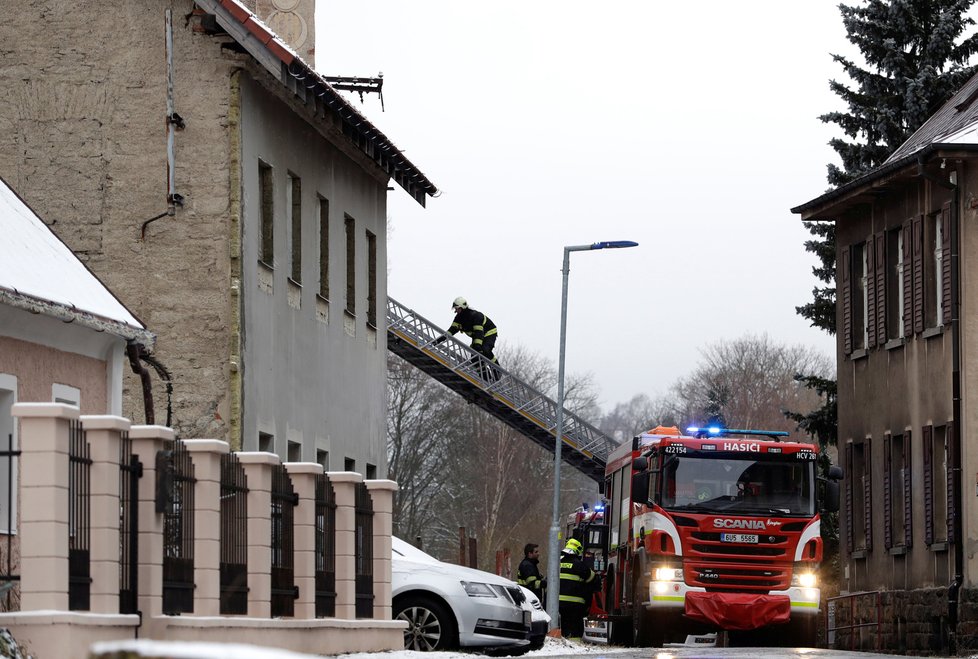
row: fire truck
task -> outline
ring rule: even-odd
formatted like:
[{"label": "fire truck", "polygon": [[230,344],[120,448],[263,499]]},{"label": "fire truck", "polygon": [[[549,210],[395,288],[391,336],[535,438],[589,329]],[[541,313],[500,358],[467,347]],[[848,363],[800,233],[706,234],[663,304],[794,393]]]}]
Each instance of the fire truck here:
[{"label": "fire truck", "polygon": [[594,641],[653,646],[713,631],[760,634],[766,643],[814,646],[820,600],[818,573],[823,550],[819,513],[838,510],[840,467],[829,467],[827,480],[816,477],[817,445],[785,440],[788,433],[777,431],[688,428],[684,435],[677,428],[660,426],[622,445],[608,457],[606,472],[604,530],[592,528],[590,536],[604,547],[590,546],[600,556],[603,575],[602,611],[593,612],[585,636]]}]

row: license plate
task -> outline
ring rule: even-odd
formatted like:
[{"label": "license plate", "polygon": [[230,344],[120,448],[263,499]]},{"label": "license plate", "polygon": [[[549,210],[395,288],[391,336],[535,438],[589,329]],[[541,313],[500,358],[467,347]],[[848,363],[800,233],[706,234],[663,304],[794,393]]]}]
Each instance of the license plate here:
[{"label": "license plate", "polygon": [[752,534],[721,533],[721,542],[744,543],[750,543],[754,544],[758,543],[758,535]]}]

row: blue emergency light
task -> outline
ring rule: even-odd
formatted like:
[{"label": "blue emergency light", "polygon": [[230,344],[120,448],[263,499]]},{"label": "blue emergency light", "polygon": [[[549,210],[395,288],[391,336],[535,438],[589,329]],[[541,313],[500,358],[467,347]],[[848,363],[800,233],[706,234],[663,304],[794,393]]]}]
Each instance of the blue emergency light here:
[{"label": "blue emergency light", "polygon": [[786,437],[790,434],[786,431],[760,430],[721,428],[714,426],[707,428],[701,428],[693,426],[687,428],[687,432],[696,437],[703,437],[707,435],[715,436],[736,434],[752,436],[765,436],[773,438]]}]

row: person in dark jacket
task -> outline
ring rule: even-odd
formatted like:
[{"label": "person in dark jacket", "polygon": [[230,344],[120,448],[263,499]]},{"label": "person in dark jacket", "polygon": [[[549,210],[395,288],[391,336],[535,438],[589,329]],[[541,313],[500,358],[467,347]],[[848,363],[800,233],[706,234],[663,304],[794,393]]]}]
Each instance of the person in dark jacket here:
[{"label": "person in dark jacket", "polygon": [[561,554],[560,572],[559,615],[562,637],[576,639],[583,637],[584,621],[590,599],[598,584],[597,577],[591,568],[584,562],[582,545],[578,540],[571,538],[567,543]]},{"label": "person in dark jacket", "polygon": [[517,583],[529,589],[544,603],[544,597],[543,592],[546,585],[546,580],[541,574],[539,568],[539,545],[532,543],[527,543],[524,547],[524,558],[519,565],[517,572]]},{"label": "person in dark jacket", "polygon": [[[447,333],[454,336],[460,331],[472,338],[471,346],[472,350],[484,356],[490,364],[497,364],[493,351],[497,336],[497,328],[491,319],[483,313],[470,308],[464,297],[457,297],[453,302],[452,308],[456,315]],[[482,374],[484,378],[494,380],[496,374],[492,368]],[[441,343],[447,337],[443,335],[436,340],[435,344]]]}]

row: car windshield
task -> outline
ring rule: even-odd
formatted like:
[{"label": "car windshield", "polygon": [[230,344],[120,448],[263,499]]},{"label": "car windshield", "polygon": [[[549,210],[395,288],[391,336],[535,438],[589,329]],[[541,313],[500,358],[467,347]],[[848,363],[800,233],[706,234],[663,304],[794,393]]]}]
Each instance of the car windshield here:
[{"label": "car windshield", "polygon": [[814,511],[814,460],[800,459],[794,454],[760,455],[718,454],[700,457],[696,455],[674,455],[667,458],[663,466],[661,484],[661,506],[667,509],[700,512],[775,515],[812,515]]}]

